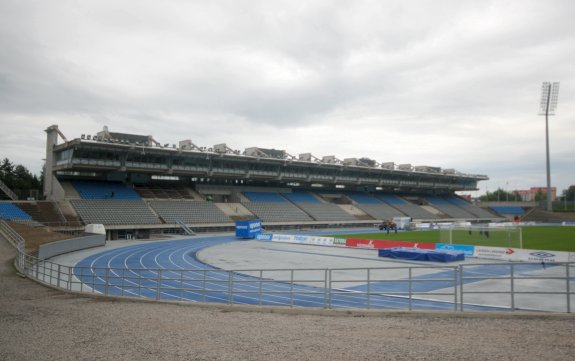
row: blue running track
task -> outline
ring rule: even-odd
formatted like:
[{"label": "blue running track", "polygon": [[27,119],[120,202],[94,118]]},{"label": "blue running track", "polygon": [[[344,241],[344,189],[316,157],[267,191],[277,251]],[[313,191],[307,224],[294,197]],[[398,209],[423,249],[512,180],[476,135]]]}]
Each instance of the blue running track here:
[{"label": "blue running track", "polygon": [[[259,278],[225,271],[199,261],[195,253],[204,248],[238,240],[231,236],[218,236],[149,243],[108,250],[88,257],[77,263],[74,268],[74,274],[83,284],[101,293],[116,296],[125,296],[167,300],[181,300],[193,302],[208,302],[259,305],[311,307],[409,309],[409,298],[396,296],[374,295],[373,292],[407,292],[408,282],[371,282],[370,287],[371,293],[369,301],[366,294],[367,284],[338,290],[330,295],[324,288],[300,285]],[[454,303],[412,299],[411,308],[421,310],[454,310]],[[452,287],[452,281],[413,282],[413,292],[427,292]],[[467,269],[471,276],[491,274],[500,275],[510,274],[508,266],[484,269],[480,266]],[[498,311],[507,310],[506,308],[471,305],[465,305],[465,310]],[[453,272],[438,271],[434,274],[418,277],[422,279],[429,278],[453,278]],[[233,289],[232,296],[228,292]]]}]

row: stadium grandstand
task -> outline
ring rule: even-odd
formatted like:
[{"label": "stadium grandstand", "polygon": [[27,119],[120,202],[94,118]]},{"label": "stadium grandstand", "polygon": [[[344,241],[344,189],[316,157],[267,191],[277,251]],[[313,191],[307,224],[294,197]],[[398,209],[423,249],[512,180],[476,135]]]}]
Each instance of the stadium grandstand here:
[{"label": "stadium grandstand", "polygon": [[334,156],[317,157],[309,153],[294,156],[282,150],[253,147],[240,151],[221,143],[210,147],[198,146],[188,139],[173,143],[159,143],[154,137],[112,132],[107,129],[70,140],[65,137],[56,124],[46,129],[47,138],[44,189],[45,201],[2,201],[0,212],[1,218],[47,225],[76,226],[92,223],[105,224],[108,239],[131,238],[148,238],[152,234],[180,232],[187,229],[198,231],[232,230],[236,220],[260,218],[267,229],[274,229],[372,226],[387,218],[409,217],[415,220],[432,222],[448,220],[457,221],[486,222],[502,218],[493,210],[481,208],[457,196],[454,192],[476,190],[478,182],[489,179],[486,175],[465,174],[452,169],[386,162],[380,163],[362,158],[339,159]]}]

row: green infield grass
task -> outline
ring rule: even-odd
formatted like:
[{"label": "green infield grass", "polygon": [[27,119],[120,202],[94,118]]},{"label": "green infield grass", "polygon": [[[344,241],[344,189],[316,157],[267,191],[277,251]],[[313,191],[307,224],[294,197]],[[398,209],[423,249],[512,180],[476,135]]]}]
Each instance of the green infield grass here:
[{"label": "green infield grass", "polygon": [[[570,251],[575,252],[575,227],[569,226],[531,226],[522,228],[523,248],[528,249],[563,251]],[[394,233],[376,232],[356,234],[334,235],[337,238],[356,238],[377,240],[381,239],[386,240],[397,240],[432,243],[439,243],[440,235],[440,230],[432,230],[428,231],[411,231]],[[475,242],[465,241],[460,243],[467,244],[473,243],[473,244],[482,246],[517,247],[517,244],[510,244],[492,231],[488,240],[486,236]],[[453,243],[459,243],[455,239]]]}]

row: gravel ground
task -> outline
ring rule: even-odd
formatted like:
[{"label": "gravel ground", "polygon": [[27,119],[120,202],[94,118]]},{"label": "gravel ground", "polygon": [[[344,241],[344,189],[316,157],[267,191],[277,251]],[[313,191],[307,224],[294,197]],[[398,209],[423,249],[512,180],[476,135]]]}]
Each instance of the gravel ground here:
[{"label": "gravel ground", "polygon": [[258,309],[247,307],[223,307],[157,303],[148,301],[120,300],[72,295],[44,287],[30,280],[17,276],[12,264],[15,252],[6,241],[0,239],[0,360],[379,360],[575,360],[575,318],[570,315],[543,315],[475,313],[355,312],[314,310]]}]

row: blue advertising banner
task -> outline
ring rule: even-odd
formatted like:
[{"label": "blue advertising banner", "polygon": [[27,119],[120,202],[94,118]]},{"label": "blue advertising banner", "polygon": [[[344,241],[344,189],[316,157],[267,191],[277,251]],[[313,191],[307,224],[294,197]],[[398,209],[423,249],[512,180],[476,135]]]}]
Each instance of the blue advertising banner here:
[{"label": "blue advertising banner", "polygon": [[442,244],[440,243],[435,245],[437,250],[458,251],[463,251],[466,258],[467,257],[473,257],[475,246],[471,245],[466,245],[446,244]]},{"label": "blue advertising banner", "polygon": [[246,221],[236,221],[235,228],[237,238],[254,238],[261,233],[262,228],[262,224],[261,220],[248,220]]},{"label": "blue advertising banner", "polygon": [[273,233],[261,233],[257,235],[256,235],[255,239],[258,240],[268,241],[272,241],[273,235]]}]

